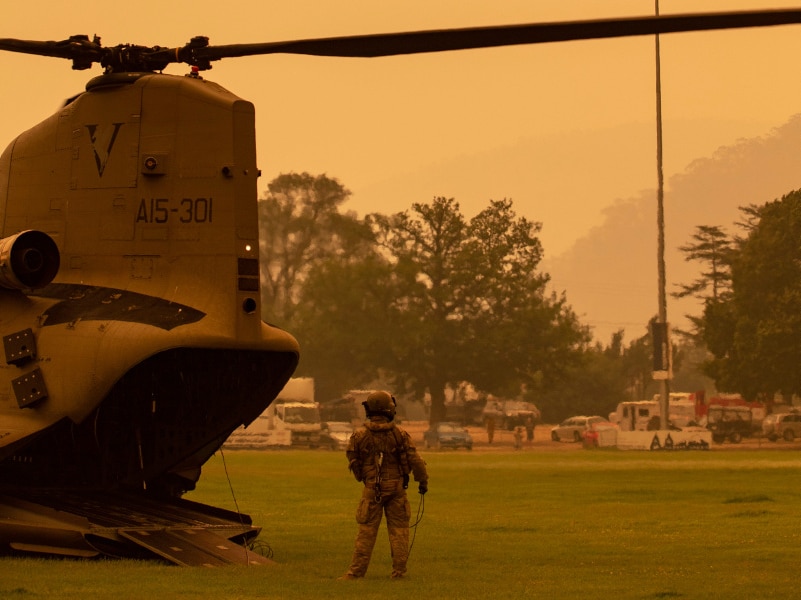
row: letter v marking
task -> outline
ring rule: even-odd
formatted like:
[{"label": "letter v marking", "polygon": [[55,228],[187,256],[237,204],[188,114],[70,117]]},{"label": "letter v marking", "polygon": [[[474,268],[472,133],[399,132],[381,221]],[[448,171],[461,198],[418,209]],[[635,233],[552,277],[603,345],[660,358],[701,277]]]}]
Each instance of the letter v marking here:
[{"label": "letter v marking", "polygon": [[113,128],[104,127],[100,128],[95,124],[86,126],[89,132],[91,144],[93,149],[97,168],[99,176],[102,177],[105,169],[118,133],[123,123],[112,123]]}]

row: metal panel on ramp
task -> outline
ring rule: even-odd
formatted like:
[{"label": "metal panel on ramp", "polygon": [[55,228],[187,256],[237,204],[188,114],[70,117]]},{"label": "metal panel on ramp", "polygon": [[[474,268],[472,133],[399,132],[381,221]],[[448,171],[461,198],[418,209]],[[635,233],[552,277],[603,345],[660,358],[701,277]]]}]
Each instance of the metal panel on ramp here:
[{"label": "metal panel on ramp", "polygon": [[207,529],[195,528],[176,528],[174,529],[121,529],[117,532],[127,539],[151,551],[169,561],[182,566],[207,566],[212,567],[233,564],[255,565],[268,564],[273,562],[250,550],[212,532]]}]

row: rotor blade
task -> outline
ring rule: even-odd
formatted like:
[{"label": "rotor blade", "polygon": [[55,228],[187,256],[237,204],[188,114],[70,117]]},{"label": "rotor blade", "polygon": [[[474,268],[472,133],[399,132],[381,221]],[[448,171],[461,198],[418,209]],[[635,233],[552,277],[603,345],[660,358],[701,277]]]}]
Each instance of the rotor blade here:
[{"label": "rotor blade", "polygon": [[59,41],[32,41],[12,39],[0,39],[0,50],[60,58],[72,59],[78,54],[84,55],[93,54],[99,59],[102,54],[98,45],[88,41],[84,36],[75,36],[67,40]]},{"label": "rotor blade", "polygon": [[196,57],[208,60],[251,55],[283,53],[338,57],[374,57],[566,41],[647,35],[682,32],[774,26],[801,23],[801,9],[775,9],[721,13],[689,14],[530,24],[364,35],[268,43],[224,45],[195,49]]},{"label": "rotor blade", "polygon": [[160,70],[170,63],[183,62],[205,69],[210,68],[210,61],[231,57],[283,53],[338,57],[377,57],[577,40],[649,35],[668,33],[774,26],[801,23],[801,9],[774,9],[735,12],[650,16],[564,22],[542,23],[365,35],[265,43],[209,46],[207,38],[197,37],[182,48],[146,47],[125,45],[114,48],[102,48],[97,37],[91,41],[85,36],[75,36],[60,42],[39,42],[0,38],[0,50],[72,59],[74,69],[87,69],[94,63],[102,63],[108,71]]},{"label": "rotor blade", "polygon": [[13,39],[0,39],[0,50],[61,58],[71,58],[70,54],[72,50],[69,41],[58,42],[50,41],[46,42],[19,40]]}]

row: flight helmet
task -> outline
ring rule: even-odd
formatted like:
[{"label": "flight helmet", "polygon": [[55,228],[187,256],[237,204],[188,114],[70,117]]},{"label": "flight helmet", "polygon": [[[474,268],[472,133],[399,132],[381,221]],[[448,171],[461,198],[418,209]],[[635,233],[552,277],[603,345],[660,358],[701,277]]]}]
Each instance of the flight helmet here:
[{"label": "flight helmet", "polygon": [[385,391],[374,391],[369,394],[367,398],[362,404],[364,406],[367,417],[382,416],[386,418],[391,422],[395,416],[396,401],[393,395]]}]

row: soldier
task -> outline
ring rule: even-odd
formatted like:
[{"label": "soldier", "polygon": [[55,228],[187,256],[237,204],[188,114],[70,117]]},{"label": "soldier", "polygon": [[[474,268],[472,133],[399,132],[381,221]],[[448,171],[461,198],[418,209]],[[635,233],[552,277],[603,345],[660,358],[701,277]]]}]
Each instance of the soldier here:
[{"label": "soldier", "polygon": [[517,450],[521,449],[522,446],[523,428],[519,426],[515,427],[513,437],[514,435],[514,449]]},{"label": "soldier", "polygon": [[346,452],[350,470],[358,481],[365,484],[356,515],[358,530],[352,562],[348,570],[340,579],[355,579],[363,577],[367,570],[382,518],[382,513],[386,515],[392,559],[392,578],[404,577],[409,550],[409,530],[411,510],[406,492],[410,472],[418,483],[418,490],[421,495],[427,493],[428,477],[425,463],[418,454],[409,434],[393,423],[396,403],[394,397],[386,391],[376,391],[371,393],[363,404],[367,419],[363,427],[351,436]]},{"label": "soldier", "polygon": [[528,415],[525,421],[526,436],[527,442],[532,443],[534,438],[534,434],[535,426],[533,418],[531,415]]},{"label": "soldier", "polygon": [[486,424],[488,440],[488,443],[491,444],[493,443],[495,428],[495,417],[492,415],[488,415],[486,419]]}]

